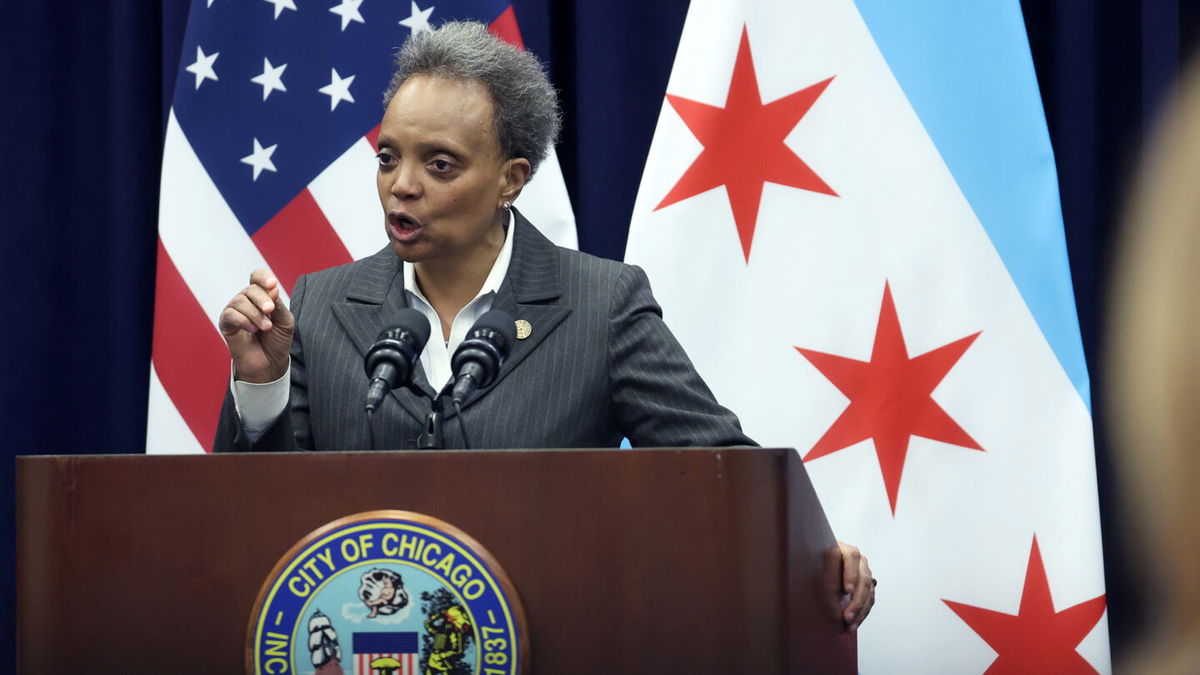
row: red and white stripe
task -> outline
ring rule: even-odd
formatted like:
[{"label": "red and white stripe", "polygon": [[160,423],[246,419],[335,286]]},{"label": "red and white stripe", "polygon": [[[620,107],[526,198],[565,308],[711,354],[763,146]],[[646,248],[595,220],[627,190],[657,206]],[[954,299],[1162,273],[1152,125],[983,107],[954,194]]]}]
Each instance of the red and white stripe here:
[{"label": "red and white stripe", "polygon": [[355,654],[355,675],[375,675],[377,671],[371,668],[370,663],[376,659],[383,657],[387,657],[395,659],[401,664],[400,670],[394,675],[413,675],[417,673],[416,658],[417,655],[412,653],[404,654],[396,653],[384,654]]}]

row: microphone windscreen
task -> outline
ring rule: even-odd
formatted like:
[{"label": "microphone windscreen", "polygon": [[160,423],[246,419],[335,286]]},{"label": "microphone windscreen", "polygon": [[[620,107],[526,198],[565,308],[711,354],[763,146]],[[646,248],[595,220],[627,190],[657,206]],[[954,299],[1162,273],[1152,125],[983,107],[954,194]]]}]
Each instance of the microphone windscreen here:
[{"label": "microphone windscreen", "polygon": [[397,329],[410,332],[416,341],[414,345],[418,354],[422,351],[428,341],[431,333],[430,321],[418,310],[411,308],[403,308],[397,312],[391,328],[380,335],[381,339],[386,334]]},{"label": "microphone windscreen", "polygon": [[507,356],[516,339],[516,331],[515,322],[512,316],[502,310],[493,309],[486,312],[478,319],[472,327],[470,334],[475,335],[478,331],[485,329],[499,333],[504,339],[504,345],[497,345],[503,356]]},{"label": "microphone windscreen", "polygon": [[378,408],[387,392],[410,381],[414,365],[429,339],[431,332],[430,322],[420,311],[410,308],[403,308],[396,313],[392,326],[383,330],[368,350],[364,359],[365,372],[370,380],[365,408],[369,414]]}]

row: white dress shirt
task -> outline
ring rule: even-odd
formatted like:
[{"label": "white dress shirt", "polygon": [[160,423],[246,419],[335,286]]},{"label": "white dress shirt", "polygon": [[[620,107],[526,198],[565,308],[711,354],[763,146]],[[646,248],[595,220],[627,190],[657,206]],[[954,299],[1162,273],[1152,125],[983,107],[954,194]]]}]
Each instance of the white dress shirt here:
[{"label": "white dress shirt", "polygon": [[[439,391],[451,378],[451,356],[464,339],[471,326],[485,313],[491,309],[495,295],[508,272],[512,255],[512,215],[509,211],[505,231],[505,240],[500,252],[481,288],[473,299],[457,313],[452,323],[449,338],[443,339],[440,318],[420,289],[414,265],[406,261],[402,263],[404,284],[409,306],[419,310],[430,321],[431,338],[420,355],[419,360],[430,386]],[[260,384],[236,380],[231,366],[231,389],[236,409],[241,420],[247,437],[252,442],[256,441],[286,409],[290,384],[290,360],[289,367],[282,377],[272,382]]]}]

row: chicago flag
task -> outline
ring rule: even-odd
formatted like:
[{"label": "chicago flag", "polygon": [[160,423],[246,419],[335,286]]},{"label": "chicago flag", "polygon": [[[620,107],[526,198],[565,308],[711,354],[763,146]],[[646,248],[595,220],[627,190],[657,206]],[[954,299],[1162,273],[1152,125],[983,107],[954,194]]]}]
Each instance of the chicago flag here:
[{"label": "chicago flag", "polygon": [[1067,263],[1053,159],[1018,1],[959,3],[930,0],[792,0],[787,2],[695,0],[690,8],[635,207],[626,259],[646,268],[669,323],[720,400],[739,414],[748,433],[764,445],[794,447],[801,453],[838,539],[861,546],[879,580],[877,605],[859,633],[862,672],[1108,672],[1110,667],[1089,393]]},{"label": "chicago flag", "polygon": [[[375,189],[375,140],[383,111],[382,94],[390,79],[395,49],[412,34],[433,29],[445,20],[471,19],[487,24],[492,33],[516,45],[523,44],[512,5],[506,0],[454,0],[419,2],[368,0],[328,0],[298,3],[293,0],[192,0],[165,140],[160,200],[156,296],[147,437],[147,452],[200,452],[211,448],[223,394],[229,379],[229,355],[215,323],[226,302],[247,285],[250,270],[269,268],[289,292],[299,275],[371,255],[386,245],[383,215]],[[551,153],[520,198],[519,206],[556,244],[576,246],[574,219],[558,162]]]}]

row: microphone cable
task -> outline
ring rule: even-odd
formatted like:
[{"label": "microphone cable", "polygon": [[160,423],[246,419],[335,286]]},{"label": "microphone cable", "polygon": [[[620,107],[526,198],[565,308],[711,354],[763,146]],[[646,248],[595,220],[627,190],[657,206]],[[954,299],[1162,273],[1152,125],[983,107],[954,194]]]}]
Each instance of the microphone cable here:
[{"label": "microphone cable", "polygon": [[460,403],[456,400],[452,400],[457,417],[464,448],[462,449],[471,450],[471,445],[467,433],[465,424],[463,420],[463,415]]}]

